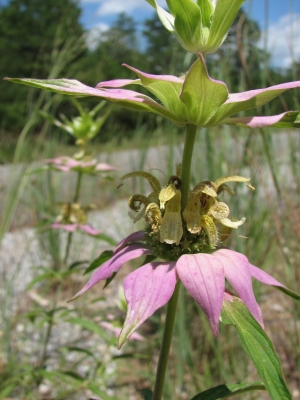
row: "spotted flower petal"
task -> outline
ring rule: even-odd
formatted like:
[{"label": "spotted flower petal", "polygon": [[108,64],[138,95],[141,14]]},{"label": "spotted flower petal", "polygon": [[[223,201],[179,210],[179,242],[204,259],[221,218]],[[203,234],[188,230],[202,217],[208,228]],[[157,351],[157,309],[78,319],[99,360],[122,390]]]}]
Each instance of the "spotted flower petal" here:
[{"label": "spotted flower petal", "polygon": [[129,336],[147,319],[159,308],[166,304],[172,296],[177,280],[175,266],[175,262],[158,262],[156,263],[149,263],[139,268],[131,273],[125,278],[124,285],[125,296],[127,301],[128,306],[126,319],[119,339],[119,348],[123,345]]}]

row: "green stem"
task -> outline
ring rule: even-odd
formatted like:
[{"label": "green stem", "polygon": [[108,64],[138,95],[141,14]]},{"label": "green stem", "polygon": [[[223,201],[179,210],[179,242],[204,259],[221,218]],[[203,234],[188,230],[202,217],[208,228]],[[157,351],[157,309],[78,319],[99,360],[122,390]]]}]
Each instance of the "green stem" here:
[{"label": "green stem", "polygon": [[180,281],[178,281],[175,288],[174,292],[167,306],[167,310],[165,323],[163,337],[161,346],[159,359],[157,369],[156,378],[153,396],[153,400],[161,400],[164,386],[165,376],[168,360],[171,343],[175,318],[178,299],[180,287]]},{"label": "green stem", "polygon": [[186,135],[183,153],[182,162],[181,178],[182,184],[181,188],[182,202],[182,211],[184,210],[188,199],[190,187],[190,173],[192,156],[197,128],[196,126],[192,125],[187,125],[186,130]]},{"label": "green stem", "polygon": [[[75,192],[73,200],[73,203],[75,203],[78,201],[80,193],[82,178],[82,172],[78,172],[77,176],[77,180],[76,185]],[[63,261],[64,264],[66,264],[68,259],[71,245],[73,236],[73,233],[69,231],[67,239],[67,243],[66,247],[65,254]]]},{"label": "green stem", "polygon": [[[153,400],[161,400],[164,386],[165,376],[168,360],[172,337],[178,300],[180,285],[180,281],[178,281],[175,288],[173,295],[168,303],[163,336],[157,369],[155,385],[154,389]],[[182,200],[182,209],[183,211],[187,203],[190,187],[190,175],[191,163],[197,127],[192,125],[187,125],[186,130],[186,134],[182,161],[181,178],[182,184],[181,188]]]},{"label": "green stem", "polygon": [[79,198],[81,185],[82,179],[82,172],[78,172],[77,179],[76,187],[75,191],[74,200],[73,198],[73,203],[76,203],[77,202]]}]

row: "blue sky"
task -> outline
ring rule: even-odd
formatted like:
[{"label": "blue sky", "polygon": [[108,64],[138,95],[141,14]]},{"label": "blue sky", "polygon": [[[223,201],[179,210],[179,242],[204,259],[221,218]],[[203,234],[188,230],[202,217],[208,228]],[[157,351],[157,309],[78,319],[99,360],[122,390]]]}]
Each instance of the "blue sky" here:
[{"label": "blue sky", "polygon": [[[290,65],[293,58],[300,58],[300,0],[246,0],[244,7],[250,17],[256,20],[259,24],[263,32],[267,36],[268,49],[273,55],[272,61],[274,65],[286,67]],[[114,20],[119,12],[125,12],[136,20],[142,24],[142,21],[152,15],[154,11],[152,7],[144,0],[79,0],[83,9],[82,22],[86,28],[93,29],[96,27],[101,30],[107,29]],[[158,0],[158,4],[165,6],[165,0]],[[261,45],[265,42],[262,38]]]},{"label": "blue sky", "polygon": [[[98,23],[105,23],[110,24],[119,12],[125,12],[138,20],[142,20],[150,16],[153,9],[145,0],[80,0],[81,5],[83,8],[83,14],[82,21],[86,27],[91,27]],[[262,0],[246,0],[246,1],[243,7],[253,19],[257,20],[263,29],[267,10],[269,22],[273,23],[279,21],[280,17],[287,14],[292,13],[300,14],[300,4],[299,0],[270,0],[266,1]],[[165,5],[165,0],[158,0],[158,3],[163,6]],[[268,8],[266,11],[265,4],[267,3]]]}]

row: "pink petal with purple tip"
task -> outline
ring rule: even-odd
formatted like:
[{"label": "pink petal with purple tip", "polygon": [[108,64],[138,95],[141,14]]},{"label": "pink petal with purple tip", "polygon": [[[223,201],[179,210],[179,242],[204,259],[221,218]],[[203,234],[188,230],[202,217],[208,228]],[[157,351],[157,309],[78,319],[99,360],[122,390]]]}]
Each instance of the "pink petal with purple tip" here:
[{"label": "pink petal with purple tip", "polygon": [[124,263],[140,256],[149,254],[152,252],[144,246],[138,245],[130,245],[123,248],[109,260],[100,266],[94,273],[88,282],[81,291],[80,291],[70,300],[73,300],[80,296],[101,280],[105,280],[111,277],[113,273],[118,272]]},{"label": "pink petal with purple tip", "polygon": [[222,307],[222,304],[225,287],[224,269],[222,264],[215,256],[208,254],[199,254],[195,255],[182,255],[177,262],[176,267],[177,272],[183,284],[204,311],[208,317],[212,328],[216,336],[218,335],[219,319]]},{"label": "pink petal with purple tip", "polygon": [[238,295],[243,301],[251,313],[255,318],[261,325],[263,327],[263,322],[261,310],[257,303],[253,292],[251,274],[249,268],[249,262],[247,258],[243,255],[234,251],[226,249],[222,249],[213,253],[213,256],[220,260],[223,265],[226,278],[237,293]]},{"label": "pink petal with purple tip", "polygon": [[129,274],[124,281],[124,291],[128,306],[126,319],[119,339],[119,348],[123,345],[131,334],[147,319],[159,308],[166,304],[173,294],[177,279],[175,267],[176,263],[174,262],[162,262],[156,263],[148,263]]},{"label": "pink petal with purple tip", "polygon": [[115,254],[124,244],[131,242],[140,241],[144,240],[145,236],[144,231],[138,231],[131,234],[127,237],[122,240],[116,247],[114,251]]},{"label": "pink petal with purple tip", "polygon": [[252,277],[263,283],[268,285],[281,287],[285,288],[285,286],[283,285],[271,276],[264,271],[254,266],[249,263],[249,270]]}]

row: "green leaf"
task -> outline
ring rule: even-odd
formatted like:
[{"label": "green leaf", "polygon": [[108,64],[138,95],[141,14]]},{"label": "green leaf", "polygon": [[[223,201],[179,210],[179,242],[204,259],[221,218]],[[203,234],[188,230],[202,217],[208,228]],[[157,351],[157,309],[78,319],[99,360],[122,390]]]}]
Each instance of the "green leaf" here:
[{"label": "green leaf", "polygon": [[149,263],[154,261],[157,257],[153,255],[147,255],[145,258],[145,259],[142,265],[141,266]]},{"label": "green leaf", "polygon": [[145,0],[154,8],[156,8],[156,2],[153,0]]},{"label": "green leaf", "polygon": [[245,350],[252,360],[266,387],[272,399],[273,400],[291,400],[292,398],[284,380],[281,369],[280,362],[276,354],[272,343],[260,325],[255,319],[242,301],[236,297],[227,294],[223,303],[223,307],[221,315],[221,321],[225,324],[231,324],[235,326],[239,335],[240,339]]},{"label": "green leaf", "polygon": [[93,238],[105,241],[106,242],[111,245],[116,246],[117,242],[114,239],[107,235],[101,233],[101,234],[96,235],[92,235]]},{"label": "green leaf", "polygon": [[281,291],[287,295],[295,299],[296,300],[300,301],[300,297],[299,295],[284,287],[274,286],[272,286],[276,289]]},{"label": "green leaf", "polygon": [[72,386],[74,385],[77,380],[72,376],[61,371],[55,370],[48,371],[43,369],[39,369],[38,372],[51,382],[55,383],[57,379],[60,379],[58,380],[67,384],[72,384]]},{"label": "green leaf", "polygon": [[82,260],[84,261],[78,261],[74,262],[70,265],[68,269],[71,270],[75,268],[80,265],[85,264],[86,264],[90,261],[86,260]]},{"label": "green leaf", "polygon": [[152,400],[153,398],[153,392],[149,389],[142,389],[139,391],[142,395],[143,400]]},{"label": "green leaf", "polygon": [[[221,121],[230,116],[239,112],[260,107],[266,104],[286,91],[300,86],[299,82],[294,82],[290,85],[289,83],[272,86],[264,89],[255,90],[246,92],[242,92],[238,94],[230,94],[230,101],[222,105],[218,111],[213,117],[210,122],[210,125],[214,125]],[[299,124],[299,119],[291,112],[286,116],[281,119],[288,122],[296,118],[296,123]],[[288,84],[291,87],[287,87]]]},{"label": "green leaf", "polygon": [[[109,396],[103,391],[99,388],[99,385],[93,383],[89,383],[87,387],[88,387],[88,389],[92,391],[92,392],[98,396],[103,400],[112,400],[111,396]],[[91,398],[90,398],[89,400],[95,400]]]},{"label": "green leaf", "polygon": [[233,22],[240,8],[245,1],[246,0],[218,0],[216,6],[213,16],[209,34],[209,37],[203,52],[212,53],[218,49],[225,39],[228,33],[229,29]]},{"label": "green leaf", "polygon": [[85,320],[81,318],[70,318],[66,320],[66,321],[72,324],[74,324],[79,325],[88,330],[97,334],[101,337],[105,338],[108,342],[112,339],[110,337],[106,332],[106,331],[97,324],[88,320]]},{"label": "green leaf", "polygon": [[214,11],[214,7],[210,0],[197,0],[197,3],[201,11],[202,21],[202,25],[206,27],[210,27],[212,18]]},{"label": "green leaf", "polygon": [[16,385],[14,384],[9,384],[9,385],[5,387],[5,388],[0,391],[0,399],[3,400],[1,399],[6,400],[4,399],[13,392],[14,389],[15,391]]},{"label": "green leaf", "polygon": [[225,384],[214,387],[209,389],[194,396],[191,400],[216,400],[226,398],[243,393],[256,390],[266,390],[265,385],[259,382],[251,383],[229,384]]},{"label": "green leaf", "polygon": [[85,275],[90,272],[94,270],[100,266],[105,262],[109,260],[113,255],[113,251],[111,250],[105,250],[105,251],[101,253],[99,257],[94,260],[85,271],[84,274]]},{"label": "green leaf", "polygon": [[183,121],[175,115],[149,97],[140,93],[136,93],[136,97],[128,99],[128,94],[111,95],[110,92],[101,90],[87,86],[76,80],[64,79],[48,79],[44,80],[23,78],[24,79],[14,78],[5,78],[5,80],[16,83],[38,88],[62,94],[73,96],[87,97],[87,96],[105,99],[113,103],[123,107],[139,111],[152,112],[163,116],[169,119],[176,124],[181,125],[185,125],[185,121]]},{"label": "green leaf", "polygon": [[47,272],[36,277],[26,286],[26,291],[30,290],[36,283],[46,280],[49,280],[54,278],[58,280],[62,279],[60,274],[56,274],[54,270],[53,272]]},{"label": "green leaf", "polygon": [[70,371],[60,371],[61,373],[74,379],[78,381],[83,382],[84,380],[84,378],[80,375],[77,373],[73,371],[69,370]]},{"label": "green leaf", "polygon": [[171,77],[168,80],[159,76],[146,74],[139,71],[133,68],[129,67],[129,69],[133,70],[138,76],[140,78],[141,84],[157,97],[167,109],[171,111],[175,115],[186,120],[187,115],[187,111],[185,106],[180,100],[180,94],[182,89],[183,83],[183,79],[182,81],[178,79],[177,82],[171,79],[175,77]]},{"label": "green leaf", "polygon": [[185,104],[188,111],[188,119],[191,124],[203,126],[216,113],[219,108],[226,100],[228,96],[227,86],[222,82],[212,80],[209,76],[203,59],[200,57],[192,66],[188,73],[183,86],[181,97],[182,102]]},{"label": "green leaf", "polygon": [[83,353],[88,356],[92,356],[90,357],[94,358],[94,353],[91,351],[90,350],[77,347],[73,346],[67,346],[63,348],[67,349],[69,351],[81,353]]},{"label": "green leaf", "polygon": [[[176,32],[175,31],[174,24],[174,16],[169,13],[157,4],[155,0],[145,0],[156,9],[158,16],[162,24],[166,29],[172,33]],[[172,14],[172,10],[170,8],[170,10]]]},{"label": "green leaf", "polygon": [[172,14],[175,18],[174,24],[176,32],[176,35],[180,41],[183,47],[188,51],[197,53],[200,49],[199,46],[201,43],[201,33],[202,29],[201,22],[201,11],[198,5],[191,0],[167,0],[168,6]]},{"label": "green leaf", "polygon": [[107,279],[106,280],[105,284],[103,288],[104,289],[111,283],[117,274],[117,272],[113,272],[111,276]]}]

